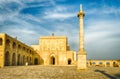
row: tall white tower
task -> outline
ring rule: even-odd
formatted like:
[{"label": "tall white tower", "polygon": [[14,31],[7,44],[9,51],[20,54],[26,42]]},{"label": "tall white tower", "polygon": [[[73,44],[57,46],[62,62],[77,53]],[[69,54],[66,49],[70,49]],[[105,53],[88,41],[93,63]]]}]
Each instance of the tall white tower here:
[{"label": "tall white tower", "polygon": [[82,5],[80,5],[80,11],[78,12],[79,24],[79,45],[78,58],[78,62],[77,69],[86,69],[87,68],[86,65],[86,53],[84,49],[84,18],[85,14],[82,9]]}]

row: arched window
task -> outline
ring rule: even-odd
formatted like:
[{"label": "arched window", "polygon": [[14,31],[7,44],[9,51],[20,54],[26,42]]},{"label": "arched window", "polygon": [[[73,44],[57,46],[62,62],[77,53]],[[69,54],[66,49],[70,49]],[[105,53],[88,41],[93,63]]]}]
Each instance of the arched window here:
[{"label": "arched window", "polygon": [[29,53],[29,49],[27,49],[27,53]]},{"label": "arched window", "polygon": [[14,41],[13,43],[13,49],[17,48],[16,47],[16,43]]},{"label": "arched window", "polygon": [[3,41],[2,38],[0,38],[0,44],[1,46]]},{"label": "arched window", "polygon": [[99,65],[102,65],[104,63],[100,62],[99,61]]},{"label": "arched window", "polygon": [[106,65],[110,65],[110,62],[106,62]]},{"label": "arched window", "polygon": [[21,45],[18,45],[18,51],[20,54],[21,46]]},{"label": "arched window", "polygon": [[23,47],[23,51],[25,51],[25,47]]},{"label": "arched window", "polygon": [[10,46],[10,40],[8,38],[6,41],[6,46]]},{"label": "arched window", "polygon": [[110,66],[110,62],[106,62],[106,66]]},{"label": "arched window", "polygon": [[22,46],[18,45],[18,48],[21,49],[21,47]]},{"label": "arched window", "polygon": [[29,50],[30,54],[32,54],[31,49],[30,52]]},{"label": "arched window", "polygon": [[118,64],[115,62],[113,62],[113,67],[118,67]]},{"label": "arched window", "polygon": [[94,65],[97,63],[93,62],[91,63]]}]

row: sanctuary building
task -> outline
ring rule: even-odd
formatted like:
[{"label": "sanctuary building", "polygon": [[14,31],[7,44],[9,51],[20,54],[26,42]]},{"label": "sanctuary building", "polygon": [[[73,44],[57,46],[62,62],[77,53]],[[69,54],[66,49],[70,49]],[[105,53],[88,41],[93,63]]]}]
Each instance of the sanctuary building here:
[{"label": "sanctuary building", "polygon": [[40,37],[39,41],[39,45],[32,45],[33,48],[38,51],[38,53],[41,57],[43,60],[42,64],[45,65],[66,65],[73,64],[74,60],[74,52],[70,50],[70,49],[67,38],[66,36],[54,36],[54,34],[51,35],[53,36],[46,36]]}]

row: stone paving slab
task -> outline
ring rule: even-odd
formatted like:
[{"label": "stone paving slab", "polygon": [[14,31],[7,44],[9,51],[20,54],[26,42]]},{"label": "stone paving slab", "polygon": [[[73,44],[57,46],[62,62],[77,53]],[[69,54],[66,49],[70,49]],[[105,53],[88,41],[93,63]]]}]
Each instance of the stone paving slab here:
[{"label": "stone paving slab", "polygon": [[92,67],[88,68],[85,70],[79,70],[75,69],[78,67],[74,66],[44,66],[39,65],[35,66],[12,66],[1,68],[0,69],[0,79],[120,79],[120,68],[116,67]]}]

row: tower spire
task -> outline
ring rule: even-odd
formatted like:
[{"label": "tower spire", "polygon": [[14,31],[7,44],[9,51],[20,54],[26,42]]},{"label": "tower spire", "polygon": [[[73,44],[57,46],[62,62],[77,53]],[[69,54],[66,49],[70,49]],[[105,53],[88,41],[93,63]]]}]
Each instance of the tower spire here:
[{"label": "tower spire", "polygon": [[82,4],[80,4],[80,10],[78,14],[79,22],[79,44],[80,42],[79,46],[80,44],[79,49],[80,51],[84,51],[84,16],[85,14],[82,9]]},{"label": "tower spire", "polygon": [[77,68],[80,69],[86,69],[86,53],[84,49],[84,16],[85,14],[82,10],[82,4],[80,4],[80,11],[78,12],[79,26],[79,45],[78,58],[78,63]]},{"label": "tower spire", "polygon": [[82,4],[80,4],[80,10],[82,13]]}]

